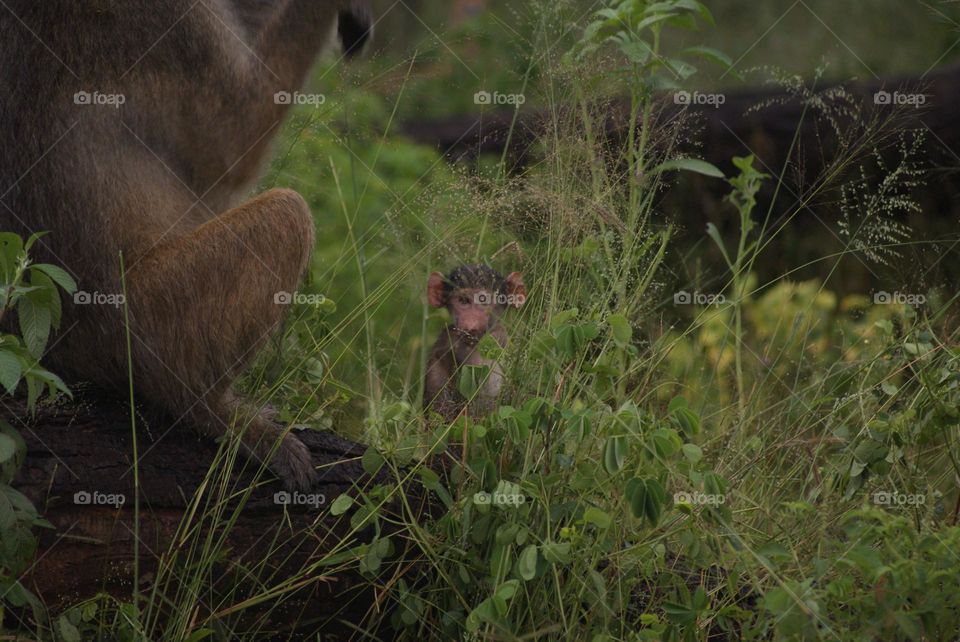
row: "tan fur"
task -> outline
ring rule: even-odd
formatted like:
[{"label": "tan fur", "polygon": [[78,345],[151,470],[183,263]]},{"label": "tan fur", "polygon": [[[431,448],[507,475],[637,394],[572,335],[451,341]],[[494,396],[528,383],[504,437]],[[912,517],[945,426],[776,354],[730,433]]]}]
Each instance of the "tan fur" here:
[{"label": "tan fur", "polygon": [[[231,392],[231,386],[288,311],[273,301],[277,291],[294,292],[314,245],[313,219],[305,201],[292,190],[273,190],[241,203],[241,196],[255,183],[265,154],[289,106],[274,101],[276,91],[298,91],[317,54],[347,17],[355,35],[359,2],[325,0],[210,0],[195,5],[191,0],[9,0],[0,12],[0,55],[6,62],[0,73],[4,98],[0,103],[0,228],[21,233],[51,231],[38,245],[37,259],[62,264],[85,292],[121,293],[120,253],[125,260],[136,396],[194,424],[210,436],[245,426],[244,445],[262,460],[285,431]],[[121,390],[127,379],[123,309],[110,306],[65,304],[63,332],[50,356],[52,366],[67,375]],[[316,477],[306,447],[292,435],[285,435],[270,466],[290,487],[307,488]],[[79,91],[123,94],[122,106],[76,105],[74,95]]]}]

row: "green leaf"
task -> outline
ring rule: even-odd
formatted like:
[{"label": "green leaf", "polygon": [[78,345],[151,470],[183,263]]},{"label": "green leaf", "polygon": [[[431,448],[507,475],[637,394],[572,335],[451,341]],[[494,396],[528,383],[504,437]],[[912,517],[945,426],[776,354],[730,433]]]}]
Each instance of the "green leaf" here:
[{"label": "green leaf", "polygon": [[695,435],[699,432],[700,422],[699,416],[692,410],[684,407],[674,409],[672,416],[679,426],[682,432],[687,436]]},{"label": "green leaf", "polygon": [[22,375],[22,368],[19,360],[16,355],[8,351],[0,350],[0,384],[5,388],[8,393],[12,394],[16,388]]},{"label": "green leaf", "polygon": [[625,488],[625,494],[632,513],[637,519],[646,518],[653,527],[658,523],[666,500],[666,493],[661,484],[655,479],[644,480],[637,478],[631,478]]},{"label": "green leaf", "polygon": [[618,347],[623,348],[630,344],[632,337],[632,327],[624,314],[613,314],[608,319],[612,332],[614,341]]},{"label": "green leaf", "polygon": [[612,475],[618,473],[622,468],[624,463],[627,447],[627,442],[625,436],[612,437],[607,439],[604,450],[604,466],[606,471]]},{"label": "green leaf", "polygon": [[646,491],[644,481],[638,478],[631,478],[627,483],[625,489],[625,493],[631,512],[635,518],[642,519],[645,513],[645,495]]},{"label": "green leaf", "polygon": [[915,615],[902,611],[894,611],[893,618],[904,635],[905,635],[911,640],[919,640],[923,639],[923,628],[922,621]]},{"label": "green leaf", "polygon": [[737,79],[741,79],[741,77],[733,68],[733,63],[730,57],[716,49],[704,46],[696,46],[682,49],[678,55],[696,56],[703,59],[709,60],[717,64]]},{"label": "green leaf", "polygon": [[623,54],[631,63],[642,66],[649,61],[653,52],[649,44],[638,39],[619,42],[617,46]]},{"label": "green leaf", "polygon": [[692,624],[697,621],[697,615],[696,611],[692,611],[684,605],[673,602],[663,602],[663,611],[669,620],[675,624]]},{"label": "green leaf", "polygon": [[44,273],[51,279],[61,288],[69,294],[73,294],[77,289],[77,285],[74,279],[64,270],[56,265],[40,263],[29,266],[32,272],[35,270]]},{"label": "green leaf", "polygon": [[481,365],[464,365],[461,369],[458,385],[458,390],[463,397],[468,400],[475,398],[489,375],[491,370],[489,366]]},{"label": "green leaf", "polygon": [[592,524],[603,530],[609,528],[612,524],[612,519],[607,513],[598,508],[591,506],[584,511],[583,519],[587,523]]},{"label": "green leaf", "polygon": [[571,545],[570,543],[563,543],[549,542],[544,544],[541,548],[542,553],[545,560],[553,564],[565,564],[569,562],[569,556]]},{"label": "green leaf", "polygon": [[57,629],[59,634],[59,638],[65,642],[81,642],[82,638],[80,632],[68,619],[66,615],[62,615],[57,618]]},{"label": "green leaf", "polygon": [[538,557],[538,550],[536,545],[530,544],[524,548],[519,557],[517,564],[517,571],[521,578],[527,581],[534,579],[536,572],[536,568]]},{"label": "green leaf", "polygon": [[496,620],[496,616],[495,609],[492,598],[487,598],[471,611],[465,622],[465,627],[469,633],[478,631],[482,622],[490,622]]},{"label": "green leaf", "polygon": [[22,337],[28,350],[34,357],[39,359],[42,355],[50,334],[51,324],[50,309],[27,297],[20,300],[17,310]]},{"label": "green leaf", "polygon": [[375,475],[381,468],[385,462],[384,457],[372,446],[368,447],[361,458],[361,464],[365,472],[369,475]]},{"label": "green leaf", "polygon": [[685,80],[696,73],[697,71],[696,67],[683,60],[675,58],[660,58],[659,60],[674,74],[681,80]]},{"label": "green leaf", "polygon": [[551,330],[555,330],[564,325],[569,321],[576,318],[579,314],[578,308],[572,308],[560,312],[554,315],[551,319],[549,325]]},{"label": "green leaf", "polygon": [[350,496],[342,493],[332,504],[330,509],[330,513],[335,516],[345,513],[354,503],[354,499]]},{"label": "green leaf", "polygon": [[680,449],[682,442],[677,434],[674,430],[661,428],[650,434],[647,445],[648,450],[652,452],[656,458],[663,459],[668,459]]},{"label": "green leaf", "polygon": [[32,248],[35,243],[41,238],[45,236],[50,232],[46,231],[42,231],[40,232],[35,232],[28,237],[27,241],[23,246],[23,250],[28,251]]},{"label": "green leaf", "polygon": [[655,173],[660,172],[676,170],[683,170],[692,172],[715,178],[724,178],[723,172],[718,168],[710,163],[702,160],[690,158],[680,158],[662,163],[653,170]]},{"label": "green leaf", "polygon": [[4,463],[11,460],[15,456],[17,447],[14,439],[8,435],[0,432],[0,463]]},{"label": "green leaf", "polygon": [[693,609],[699,612],[704,610],[708,607],[709,601],[708,597],[702,586],[698,586],[695,591],[692,597],[692,605]]},{"label": "green leaf", "polygon": [[500,598],[505,601],[511,600],[514,596],[519,588],[519,581],[515,579],[511,579],[506,581],[498,587],[495,593],[495,596]]},{"label": "green leaf", "polygon": [[732,271],[734,268],[718,230],[713,223],[708,223],[706,230],[708,236],[713,240],[720,250],[728,266],[729,266]]},{"label": "green leaf", "polygon": [[687,443],[682,446],[682,451],[684,455],[690,462],[695,464],[702,460],[703,456],[702,449],[696,445],[691,443]]}]

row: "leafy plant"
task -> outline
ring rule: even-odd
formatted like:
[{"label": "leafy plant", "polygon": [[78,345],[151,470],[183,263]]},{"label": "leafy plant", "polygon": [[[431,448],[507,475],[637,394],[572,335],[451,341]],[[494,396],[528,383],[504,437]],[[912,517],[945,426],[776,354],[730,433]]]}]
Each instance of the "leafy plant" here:
[{"label": "leafy plant", "polygon": [[746,157],[734,157],[733,162],[740,173],[729,180],[732,190],[727,199],[737,209],[739,236],[738,245],[731,259],[715,225],[709,222],[707,226],[707,233],[718,246],[731,273],[733,296],[733,302],[736,376],[739,408],[742,416],[746,402],[746,395],[744,384],[742,363],[743,343],[743,331],[742,314],[743,300],[747,293],[748,270],[756,256],[759,245],[758,239],[751,238],[751,233],[755,225],[752,214],[762,181],[769,176],[753,168],[754,156],[750,155]]},{"label": "leafy plant", "polygon": [[[27,387],[27,408],[33,411],[44,389],[52,396],[58,393],[71,394],[62,380],[38,364],[53,329],[59,328],[61,316],[60,289],[71,295],[76,289],[76,284],[65,271],[54,265],[30,262],[28,252],[41,235],[35,233],[25,242],[15,233],[0,233],[0,321],[8,326],[12,313],[17,316],[22,336],[6,333],[0,335],[0,382],[8,394],[13,394],[23,380]],[[0,421],[0,545],[0,622],[5,604],[18,609],[28,606],[38,612],[41,605],[35,596],[19,582],[19,578],[34,558],[38,543],[32,529],[39,527],[53,528],[48,522],[40,517],[31,502],[11,485],[25,454],[25,445],[19,433],[6,422]]]},{"label": "leafy plant", "polygon": [[78,286],[67,272],[55,265],[30,262],[28,252],[43,234],[33,234],[25,243],[17,234],[0,232],[0,324],[13,313],[18,318],[21,335],[7,334],[0,335],[0,383],[11,395],[22,380],[26,383],[28,394],[28,406],[33,407],[45,387],[49,395],[69,392],[61,379],[38,364],[49,340],[51,330],[59,329],[62,313],[60,290],[72,295]]}]

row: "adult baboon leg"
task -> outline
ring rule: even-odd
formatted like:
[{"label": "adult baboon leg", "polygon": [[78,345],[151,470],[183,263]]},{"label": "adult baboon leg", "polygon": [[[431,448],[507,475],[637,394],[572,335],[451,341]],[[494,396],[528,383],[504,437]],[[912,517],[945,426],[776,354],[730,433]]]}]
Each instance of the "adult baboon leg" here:
[{"label": "adult baboon leg", "polygon": [[133,259],[127,276],[134,365],[134,383],[141,394],[178,416],[187,416],[209,435],[220,435],[228,431],[240,432],[246,450],[269,466],[290,488],[308,488],[316,477],[308,449],[296,437],[286,432],[231,392],[231,386],[287,312],[289,299],[277,293],[294,291],[314,246],[313,221],[306,202],[291,190],[272,190],[207,222],[189,234],[164,243]]}]

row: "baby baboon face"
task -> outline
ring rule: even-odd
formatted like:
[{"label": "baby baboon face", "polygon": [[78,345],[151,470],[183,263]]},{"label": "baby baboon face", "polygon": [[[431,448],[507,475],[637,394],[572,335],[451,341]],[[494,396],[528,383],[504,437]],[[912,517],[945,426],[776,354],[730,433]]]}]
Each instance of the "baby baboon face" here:
[{"label": "baby baboon face", "polygon": [[453,327],[461,334],[475,341],[480,339],[491,329],[508,306],[519,308],[523,304],[526,294],[525,285],[519,272],[513,272],[506,279],[487,265],[466,265],[455,269],[447,277],[438,272],[431,273],[428,283],[428,300],[433,307],[446,307],[450,312]]}]

